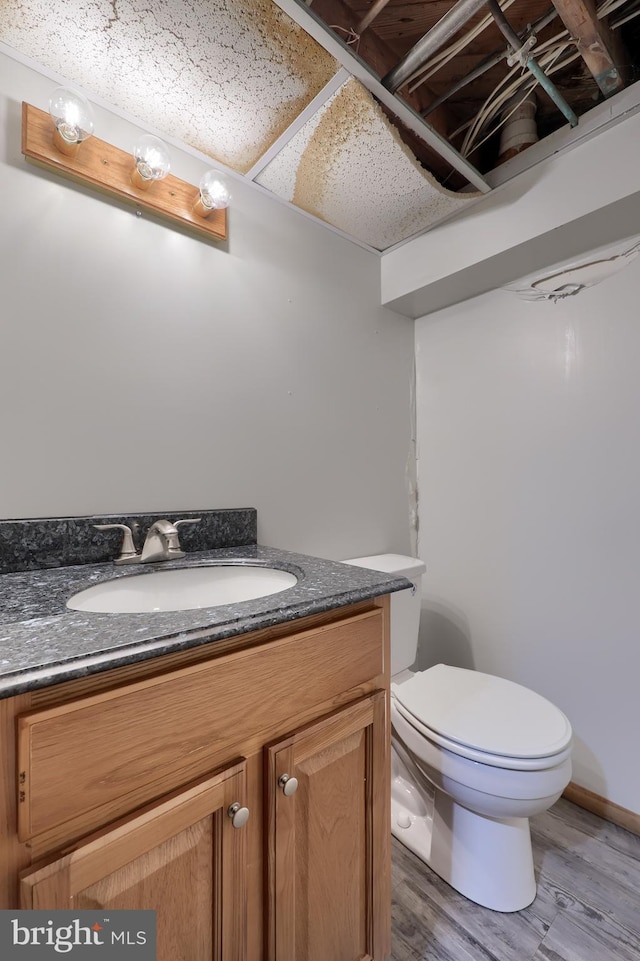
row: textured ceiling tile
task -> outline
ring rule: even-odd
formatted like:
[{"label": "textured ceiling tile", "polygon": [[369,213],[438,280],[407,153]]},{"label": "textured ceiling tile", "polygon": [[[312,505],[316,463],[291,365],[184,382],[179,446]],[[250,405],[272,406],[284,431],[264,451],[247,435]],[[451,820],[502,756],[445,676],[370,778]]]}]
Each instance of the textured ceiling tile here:
[{"label": "textured ceiling tile", "polygon": [[246,172],[338,70],[336,61],[270,0],[153,0],[95,0],[88,2],[49,0],[1,0],[0,5],[0,40],[151,126],[190,145],[238,171]]},{"label": "textured ceiling tile", "polygon": [[366,243],[381,250],[401,241],[453,214],[481,194],[457,194],[442,187],[416,160],[367,90],[356,80],[349,79],[256,178],[258,183],[301,208]]}]

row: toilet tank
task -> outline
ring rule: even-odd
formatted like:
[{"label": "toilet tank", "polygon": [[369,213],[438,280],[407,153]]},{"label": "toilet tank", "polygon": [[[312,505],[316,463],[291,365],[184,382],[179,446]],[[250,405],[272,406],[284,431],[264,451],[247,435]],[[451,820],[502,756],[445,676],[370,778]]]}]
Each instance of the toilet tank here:
[{"label": "toilet tank", "polygon": [[425,564],[419,559],[397,554],[381,554],[344,560],[344,563],[386,573],[404,576],[412,582],[414,588],[391,593],[391,674],[394,675],[410,667],[415,661],[417,650],[421,600],[421,580],[426,568]]}]

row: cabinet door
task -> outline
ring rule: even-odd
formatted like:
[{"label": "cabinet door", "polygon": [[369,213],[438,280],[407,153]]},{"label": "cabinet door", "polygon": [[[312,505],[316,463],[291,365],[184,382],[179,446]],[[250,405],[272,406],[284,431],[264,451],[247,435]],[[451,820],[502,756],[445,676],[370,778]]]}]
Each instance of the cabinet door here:
[{"label": "cabinet door", "polygon": [[384,961],[390,950],[390,788],[386,693],[378,692],[311,724],[267,747],[268,864],[269,892],[267,935],[269,961]]},{"label": "cabinet door", "polygon": [[[53,863],[27,873],[21,879],[21,907],[37,909],[155,909],[157,913],[157,961],[244,961],[246,937],[246,828],[235,828],[228,808],[235,804],[245,804],[245,760],[240,760],[217,774],[172,794],[84,840]],[[236,825],[244,819],[242,811]]]}]

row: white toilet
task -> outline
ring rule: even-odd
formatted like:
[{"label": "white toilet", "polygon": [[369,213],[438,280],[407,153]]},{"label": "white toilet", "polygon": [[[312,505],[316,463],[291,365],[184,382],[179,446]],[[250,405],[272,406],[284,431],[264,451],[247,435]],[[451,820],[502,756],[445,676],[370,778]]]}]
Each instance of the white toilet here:
[{"label": "white toilet", "polygon": [[414,588],[391,595],[392,833],[455,889],[479,905],[503,912],[517,911],[532,903],[536,893],[528,818],[549,808],[558,799],[571,778],[571,725],[563,713],[546,699],[513,682],[482,673],[441,664],[415,674],[408,670],[416,658],[421,597],[420,582],[426,566],[417,559],[391,554],[351,559],[344,563],[408,577]]}]

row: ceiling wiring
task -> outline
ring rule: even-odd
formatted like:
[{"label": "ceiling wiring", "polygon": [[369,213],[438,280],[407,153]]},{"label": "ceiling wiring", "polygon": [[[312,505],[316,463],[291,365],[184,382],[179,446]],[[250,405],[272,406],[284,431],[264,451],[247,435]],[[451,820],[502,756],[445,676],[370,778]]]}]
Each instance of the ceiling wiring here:
[{"label": "ceiling wiring", "polygon": [[626,15],[622,17],[611,23],[612,29],[617,29],[626,23],[634,19],[640,15],[640,6],[638,6]]},{"label": "ceiling wiring", "polygon": [[[518,63],[513,66],[500,80],[489,94],[477,113],[476,117],[481,115],[491,102],[492,98],[502,95],[501,87],[508,83],[507,100],[515,92],[518,86],[530,80],[530,76],[522,71],[522,66]],[[565,46],[569,43],[567,30],[563,30],[541,44],[537,48],[537,57],[544,62],[548,61],[549,50],[554,51],[560,43]],[[461,131],[457,130],[452,136],[456,135]]]},{"label": "ceiling wiring", "polygon": [[344,33],[347,35],[344,42],[348,45],[356,44],[360,42],[361,36],[355,29],[343,27],[337,24],[331,24],[330,29],[339,31]]},{"label": "ceiling wiring", "polygon": [[[470,143],[468,147],[461,149],[462,156],[468,156],[472,151],[477,149],[485,142],[493,136],[511,117],[534,89],[539,86],[539,81],[535,80],[528,83],[528,87],[522,97],[515,105],[511,111],[500,119],[499,123],[494,126],[480,141]],[[545,64],[547,74],[550,75],[562,69],[572,62],[580,57],[580,53],[575,49],[569,56],[565,58],[558,64],[553,59],[549,65]],[[499,112],[499,108],[492,112],[490,116],[484,122],[481,129]],[[556,57],[560,56],[562,51],[557,51]],[[565,50],[571,45],[567,44],[564,48]],[[477,136],[482,131],[478,130]]]},{"label": "ceiling wiring", "polygon": [[[467,157],[495,134],[508,120],[526,98],[539,84],[522,71],[520,65],[516,65],[500,81],[491,92],[473,118],[465,123],[451,134],[452,139],[467,131],[460,149],[461,155]],[[536,47],[536,57],[547,74],[556,73],[580,57],[579,51],[575,48],[568,57],[562,55],[576,44],[566,29]],[[630,6],[629,0],[605,0],[597,10],[598,19],[603,19],[621,8]],[[480,139],[483,133],[510,100],[523,90],[523,95],[511,110]],[[636,5],[635,9],[626,17],[618,18],[616,22],[611,24],[612,29],[616,29],[625,22],[640,14],[640,6]],[[446,55],[446,63],[453,55],[452,46],[440,54]],[[433,74],[428,70],[421,83]]]},{"label": "ceiling wiring", "polygon": [[[426,118],[435,108],[445,102],[454,94],[482,75],[490,69],[509,57],[509,47],[503,46],[487,56],[478,66],[455,82],[452,87],[429,104],[422,112],[422,116]],[[519,36],[524,40],[529,32],[537,35],[541,31],[558,16],[557,10],[553,7],[549,12],[527,27],[519,31]]]},{"label": "ceiling wiring", "polygon": [[[467,156],[479,146],[477,138],[491,121],[503,110],[505,106],[525,83],[527,87],[525,97],[540,84],[536,81],[531,81],[528,73],[521,76],[496,97],[487,99],[484,106],[474,119],[460,149],[462,155]],[[557,72],[581,56],[576,49],[560,62],[556,64],[557,58],[572,44],[568,44],[555,49],[539,59],[540,65],[550,74]],[[490,136],[501,127],[501,122],[491,130]],[[489,138],[485,137],[482,142]]]},{"label": "ceiling wiring", "polygon": [[[453,43],[440,51],[409,78],[410,85],[408,89],[409,94],[414,92],[418,87],[426,82],[436,73],[467,46],[485,29],[493,22],[492,17],[486,16],[477,25]],[[629,4],[631,0],[605,0],[597,10],[597,19],[603,19],[619,8]],[[555,8],[551,8],[547,14],[529,27],[530,32],[539,32],[559,14]],[[503,10],[507,10],[516,0],[508,0],[500,4]]]},{"label": "ceiling wiring", "polygon": [[[526,83],[529,91],[539,84],[530,83],[528,76],[524,75],[509,84],[507,91],[501,92],[504,83],[510,80],[518,71],[517,67],[507,73],[487,98],[475,117],[460,127],[451,136],[452,140],[465,130],[469,130],[461,148],[462,155],[466,156],[487,140],[491,133],[479,143],[477,138],[504,105]],[[490,16],[484,18],[473,28],[447,47],[440,51],[417,71],[410,80],[408,91],[412,93],[446,65],[477,37],[493,21]],[[557,48],[555,57],[547,55],[542,65],[554,66],[553,73],[577,58],[576,54],[565,59],[558,66],[557,57],[573,43],[569,31],[565,29],[550,40],[536,47],[536,58],[554,42],[563,42],[563,47]],[[603,19],[622,7],[628,7],[631,0],[605,0],[597,9],[598,19]],[[469,78],[474,79],[509,56],[509,47],[502,53],[498,52],[486,58],[486,63],[470,73]],[[557,16],[557,10],[553,8],[528,28],[528,35],[541,31]],[[454,93],[465,86],[467,78],[461,78],[452,88],[436,100],[424,113],[426,117],[436,105],[440,105]],[[640,13],[640,5],[627,17],[619,18],[617,22],[610,25],[614,30]],[[516,0],[507,0],[500,6],[505,10]],[[503,121],[495,129],[502,126]]]},{"label": "ceiling wiring", "polygon": [[630,0],[605,0],[597,9],[597,18],[602,19],[608,16],[613,12],[623,6],[629,4]]},{"label": "ceiling wiring", "polygon": [[[532,82],[528,73],[523,73],[523,68],[518,64],[511,69],[489,95],[473,119],[460,149],[461,154],[465,156],[478,147],[477,138],[491,121],[518,92],[525,84],[527,88],[525,96],[538,85],[538,81]],[[567,57],[559,66],[556,61],[567,49],[573,47],[575,42],[568,38],[568,31],[563,31],[539,46],[537,50],[537,58],[540,66],[551,72],[556,72],[571,61]],[[571,56],[571,60],[581,56],[576,49]],[[458,130],[455,135],[462,131]]]}]

